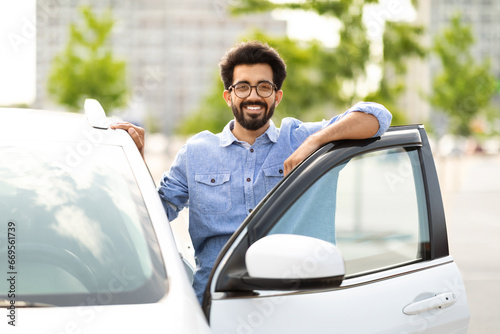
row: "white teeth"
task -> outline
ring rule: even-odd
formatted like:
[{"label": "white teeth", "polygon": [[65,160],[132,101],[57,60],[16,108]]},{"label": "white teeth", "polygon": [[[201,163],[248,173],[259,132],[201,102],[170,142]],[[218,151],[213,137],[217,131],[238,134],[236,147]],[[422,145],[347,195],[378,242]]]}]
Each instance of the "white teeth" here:
[{"label": "white teeth", "polygon": [[262,108],[260,106],[256,107],[247,106],[246,108],[250,110],[259,110]]}]

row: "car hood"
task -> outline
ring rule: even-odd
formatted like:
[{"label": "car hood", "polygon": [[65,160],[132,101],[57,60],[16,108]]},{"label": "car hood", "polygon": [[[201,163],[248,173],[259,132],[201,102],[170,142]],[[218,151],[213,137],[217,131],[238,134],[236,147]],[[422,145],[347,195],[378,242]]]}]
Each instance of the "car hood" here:
[{"label": "car hood", "polygon": [[[211,333],[206,320],[202,313],[199,305],[195,302],[177,300],[176,303],[162,301],[158,303],[150,304],[99,306],[20,308],[16,309],[15,327],[9,324],[10,318],[4,316],[0,326],[0,333],[27,333],[32,334],[77,333],[84,334],[91,333],[95,334],[106,333],[146,333],[150,334],[159,333]],[[9,311],[4,308],[5,314]]]}]

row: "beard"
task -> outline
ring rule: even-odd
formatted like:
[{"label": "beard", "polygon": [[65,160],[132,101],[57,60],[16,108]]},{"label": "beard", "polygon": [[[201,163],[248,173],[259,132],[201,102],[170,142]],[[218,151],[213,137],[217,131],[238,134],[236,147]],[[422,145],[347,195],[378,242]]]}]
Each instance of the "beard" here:
[{"label": "beard", "polygon": [[[248,101],[246,102],[242,102],[239,107],[232,104],[232,108],[233,114],[237,122],[246,130],[255,131],[267,124],[272,117],[274,113],[275,107],[275,102],[269,107],[265,102],[259,101],[254,102]],[[264,107],[264,112],[262,116],[258,115],[245,115],[243,108],[246,105],[259,105]]]}]

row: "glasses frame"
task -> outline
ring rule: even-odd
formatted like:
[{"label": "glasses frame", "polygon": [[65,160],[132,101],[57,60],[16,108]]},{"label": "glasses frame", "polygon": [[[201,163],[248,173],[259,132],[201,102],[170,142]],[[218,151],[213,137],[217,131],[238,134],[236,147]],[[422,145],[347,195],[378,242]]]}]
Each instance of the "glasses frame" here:
[{"label": "glasses frame", "polygon": [[241,96],[236,93],[236,89],[234,89],[234,92],[237,97],[242,98],[246,98],[251,95],[252,89],[253,88],[255,88],[257,95],[263,98],[267,98],[271,96],[273,94],[272,90],[271,93],[267,96],[263,96],[259,93],[258,86],[262,84],[270,84],[274,90],[274,91],[278,91],[277,85],[273,83],[268,81],[262,81],[255,85],[250,85],[249,83],[245,82],[240,82],[232,85],[228,87],[229,92],[238,85],[244,84],[250,87],[250,89],[247,95],[245,96]]}]

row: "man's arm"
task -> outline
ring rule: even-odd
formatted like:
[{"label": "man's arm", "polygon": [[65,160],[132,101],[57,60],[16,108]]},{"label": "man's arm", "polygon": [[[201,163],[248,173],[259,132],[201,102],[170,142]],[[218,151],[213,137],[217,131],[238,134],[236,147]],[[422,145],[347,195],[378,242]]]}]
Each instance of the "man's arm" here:
[{"label": "man's arm", "polygon": [[140,153],[143,158],[143,160],[145,159],[144,155],[145,139],[145,131],[143,128],[139,127],[127,122],[117,122],[110,125],[111,129],[122,129],[126,131],[127,131],[134,141]]},{"label": "man's arm", "polygon": [[299,147],[284,163],[284,172],[286,176],[292,169],[306,158],[313,152],[326,143],[333,141],[345,139],[360,139],[369,138],[377,134],[380,125],[378,120],[374,115],[361,112],[351,112],[346,115],[336,122],[317,132],[308,137]]},{"label": "man's arm", "polygon": [[[187,181],[185,173],[186,168],[184,158],[186,148],[184,145],[178,153],[169,171],[163,175],[159,186],[157,190],[159,194],[166,213],[170,221],[176,218],[180,210],[188,205],[189,198],[188,193]],[[144,160],[145,134],[145,130],[142,128],[127,122],[117,122],[110,125],[110,128],[115,129],[122,129],[128,132],[134,141]]]},{"label": "man's arm", "polygon": [[176,156],[169,171],[163,174],[160,185],[157,189],[166,213],[170,221],[177,218],[179,212],[184,208],[188,206],[189,200],[189,190],[187,176],[187,145],[183,145]]}]

